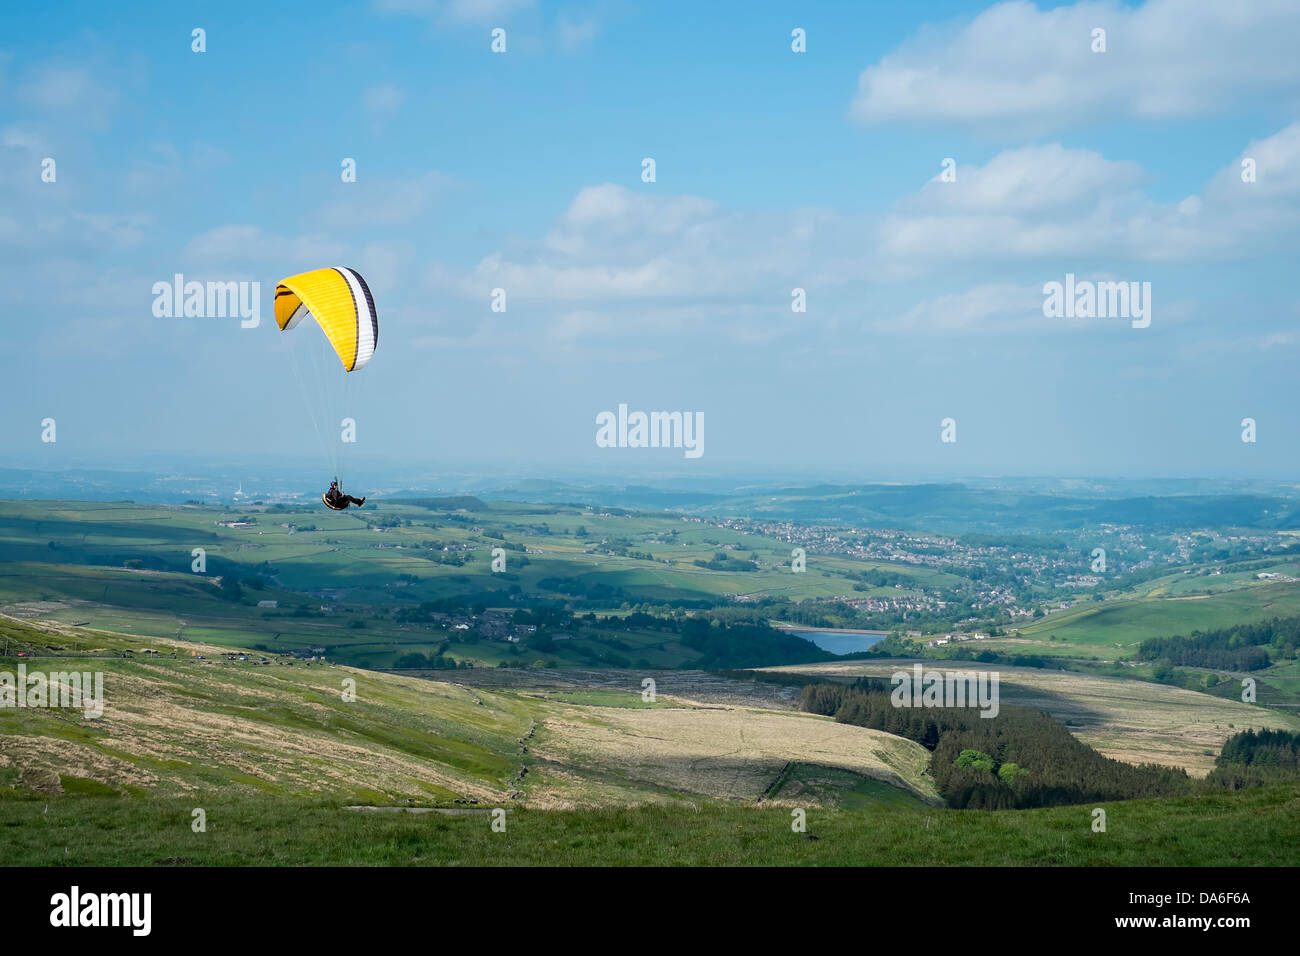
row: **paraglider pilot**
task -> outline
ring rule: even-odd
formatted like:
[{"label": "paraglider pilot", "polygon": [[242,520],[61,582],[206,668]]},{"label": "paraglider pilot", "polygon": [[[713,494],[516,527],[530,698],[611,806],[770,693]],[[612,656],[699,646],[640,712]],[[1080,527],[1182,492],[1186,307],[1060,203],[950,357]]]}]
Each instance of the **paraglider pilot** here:
[{"label": "paraglider pilot", "polygon": [[325,504],[335,510],[344,510],[350,505],[360,506],[364,505],[366,497],[357,498],[342,492],[339,488],[337,478],[331,484],[328,491],[322,496]]}]

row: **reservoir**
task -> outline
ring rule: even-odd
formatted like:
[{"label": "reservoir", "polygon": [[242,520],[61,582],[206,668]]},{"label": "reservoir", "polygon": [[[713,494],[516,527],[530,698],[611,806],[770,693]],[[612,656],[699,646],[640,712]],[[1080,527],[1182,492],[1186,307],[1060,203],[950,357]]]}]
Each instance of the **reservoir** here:
[{"label": "reservoir", "polygon": [[825,650],[835,654],[844,654],[867,650],[886,637],[889,632],[881,631],[864,631],[821,629],[805,629],[789,628],[786,632],[810,641]]}]

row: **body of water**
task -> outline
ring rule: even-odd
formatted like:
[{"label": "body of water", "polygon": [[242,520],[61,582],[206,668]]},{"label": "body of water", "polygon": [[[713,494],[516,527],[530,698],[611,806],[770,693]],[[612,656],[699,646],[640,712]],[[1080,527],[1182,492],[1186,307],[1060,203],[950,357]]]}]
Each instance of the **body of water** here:
[{"label": "body of water", "polygon": [[788,633],[801,637],[812,642],[826,651],[837,654],[844,654],[867,650],[885,638],[889,632],[879,631],[818,630],[797,629],[786,629]]}]

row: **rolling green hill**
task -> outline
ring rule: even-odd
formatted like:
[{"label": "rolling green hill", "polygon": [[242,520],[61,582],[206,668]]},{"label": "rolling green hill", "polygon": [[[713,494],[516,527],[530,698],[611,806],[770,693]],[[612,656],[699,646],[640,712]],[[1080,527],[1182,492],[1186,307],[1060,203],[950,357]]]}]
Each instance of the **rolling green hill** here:
[{"label": "rolling green hill", "polygon": [[934,789],[924,774],[927,752],[910,741],[862,728],[848,734],[832,721],[787,710],[708,705],[680,697],[657,697],[653,708],[631,691],[584,692],[475,686],[472,671],[456,672],[454,682],[372,672],[313,661],[267,660],[211,645],[138,638],[65,627],[49,633],[0,617],[11,656],[0,658],[0,671],[98,671],[103,673],[104,713],[98,720],[64,708],[0,708],[0,795],[101,791],[133,797],[195,795],[333,796],[356,802],[390,804],[412,800],[437,806],[468,802],[557,808],[709,800],[754,802],[781,780],[786,764],[815,756],[853,791],[866,777],[879,782],[891,802],[936,803]]},{"label": "rolling green hill", "polygon": [[[19,616],[32,616],[158,638],[172,637],[282,653],[325,646],[333,660],[374,668],[390,667],[406,653],[433,654],[455,632],[399,620],[399,612],[442,600],[497,609],[508,616],[525,603],[582,601],[590,609],[608,610],[643,601],[698,607],[726,605],[739,596],[818,600],[853,592],[855,572],[885,566],[826,556],[812,573],[791,574],[789,544],[673,516],[631,516],[497,502],[475,512],[434,510],[410,503],[382,503],[355,513],[253,506],[238,512],[204,507],[62,502],[2,502],[0,506],[0,609]],[[605,646],[598,628],[570,644],[529,649],[521,662],[519,648],[497,640],[444,649],[449,657],[482,665],[546,663],[589,666],[622,658],[646,667],[680,667],[694,656],[669,635],[648,629],[618,635],[624,648]],[[923,589],[957,579],[929,569],[897,566],[890,573]],[[492,572],[492,549],[504,549],[507,570]],[[730,556],[718,569],[705,568],[720,552]],[[204,568],[194,571],[195,549],[203,549]]]},{"label": "rolling green hill", "polygon": [[[1138,643],[1148,638],[1181,634],[1300,614],[1300,587],[1292,583],[1265,584],[1253,581],[1212,595],[1168,596],[1166,588],[1158,587],[1136,596],[1086,604],[1052,614],[1018,629],[1017,639],[1034,642],[1037,653],[1089,657],[1132,657]],[[991,640],[990,646],[1016,647],[1015,639]],[[1052,635],[1057,642],[1046,641]]]},{"label": "rolling green hill", "polygon": [[[311,864],[524,865],[638,864],[1011,865],[1295,865],[1300,787],[1284,786],[1167,800],[1109,803],[1107,833],[1092,833],[1092,806],[992,813],[941,809],[925,771],[929,752],[908,740],[803,714],[661,696],[650,707],[636,693],[487,687],[427,680],[310,662],[257,663],[229,659],[221,647],[119,635],[54,624],[45,630],[0,617],[9,652],[0,670],[94,668],[105,673],[106,712],[98,721],[59,710],[0,709],[0,820],[9,864],[145,865]],[[493,832],[488,809],[506,809],[506,832]],[[791,831],[792,810],[807,812],[808,834]],[[347,680],[356,680],[356,702],[342,699]],[[194,811],[203,810],[206,831],[193,830]]]}]

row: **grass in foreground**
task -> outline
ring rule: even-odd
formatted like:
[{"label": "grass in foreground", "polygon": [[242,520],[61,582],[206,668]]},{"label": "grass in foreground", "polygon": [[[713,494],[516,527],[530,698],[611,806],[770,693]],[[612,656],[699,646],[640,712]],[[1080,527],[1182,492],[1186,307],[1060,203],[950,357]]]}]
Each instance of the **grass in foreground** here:
[{"label": "grass in foreground", "polygon": [[[1107,833],[1092,833],[1092,806],[997,812],[889,809],[808,811],[808,834],[792,833],[790,810],[701,805],[698,812],[684,807],[649,807],[632,810],[568,811],[511,810],[504,833],[492,832],[487,814],[459,816],[348,811],[336,802],[251,797],[216,801],[65,795],[0,799],[0,859],[11,865],[165,866],[170,865],[903,865],[1057,866],[1086,865],[1180,866],[1296,865],[1300,860],[1300,784],[1165,800],[1144,800],[1106,804]],[[197,803],[206,811],[207,833],[193,833],[190,819]]]}]

